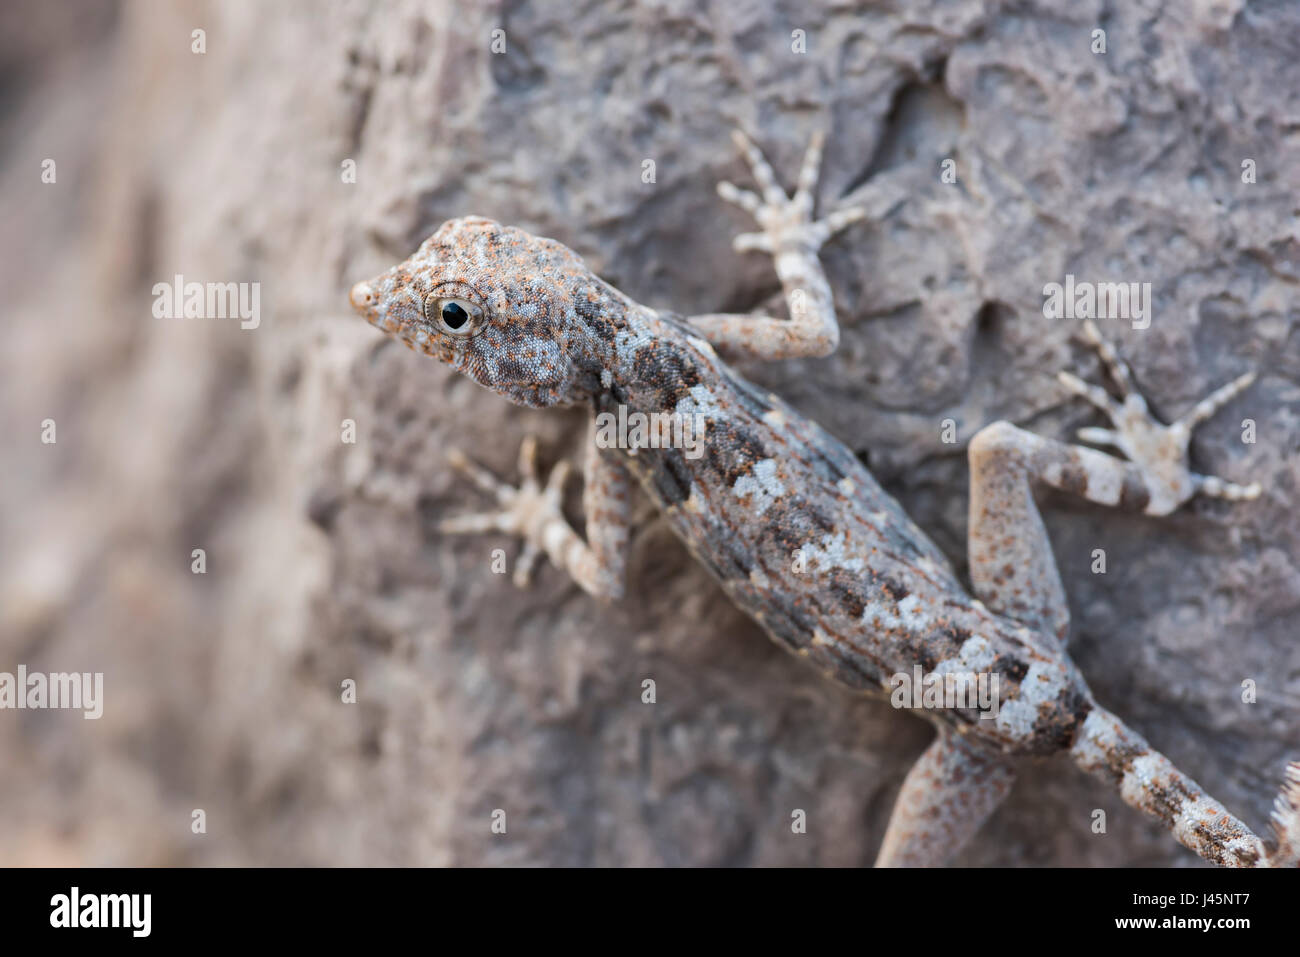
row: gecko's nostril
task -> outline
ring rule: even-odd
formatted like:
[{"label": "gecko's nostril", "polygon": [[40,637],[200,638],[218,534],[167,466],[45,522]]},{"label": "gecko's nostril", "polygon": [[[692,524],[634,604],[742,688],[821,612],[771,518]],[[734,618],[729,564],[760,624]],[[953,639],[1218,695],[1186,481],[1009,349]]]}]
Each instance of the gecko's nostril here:
[{"label": "gecko's nostril", "polygon": [[365,282],[358,282],[351,288],[350,295],[350,301],[354,308],[363,309],[375,305],[376,299],[373,289]]}]

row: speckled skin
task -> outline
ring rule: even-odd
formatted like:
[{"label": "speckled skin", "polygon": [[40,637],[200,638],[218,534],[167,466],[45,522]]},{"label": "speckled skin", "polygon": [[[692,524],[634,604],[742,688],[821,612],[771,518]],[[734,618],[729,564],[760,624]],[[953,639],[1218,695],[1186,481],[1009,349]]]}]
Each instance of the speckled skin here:
[{"label": "speckled skin", "polygon": [[[507,531],[525,538],[524,572],[542,550],[593,594],[614,598],[621,592],[629,476],[636,478],[675,532],[733,600],[783,646],[855,691],[888,693],[894,674],[953,670],[997,675],[1001,703],[995,718],[969,708],[922,711],[940,734],[905,782],[878,864],[942,864],[968,839],[1012,786],[1012,758],[1070,751],[1079,765],[1113,779],[1127,802],[1163,819],[1180,841],[1211,861],[1242,865],[1271,863],[1260,840],[1112,715],[1100,708],[1063,648],[1069,613],[1029,487],[1037,479],[1108,504],[1169,510],[1156,469],[1043,439],[1001,422],[972,441],[972,576],[979,599],[969,596],[939,551],[846,447],[777,397],[759,390],[732,371],[713,348],[771,357],[830,352],[839,339],[830,294],[816,254],[822,241],[858,217],[853,210],[813,224],[811,194],[820,142],[815,142],[794,199],[786,199],[757,151],[741,140],[765,195],[762,199],[725,185],[719,192],[755,214],[765,231],[741,238],[738,247],[772,252],[794,320],[710,315],[690,320],[642,307],[592,274],[572,250],[478,216],[448,221],[407,261],[352,289],[352,304],[376,327],[523,406],[585,405],[594,412],[703,413],[706,424],[704,454],[692,460],[682,449],[593,450],[587,463],[587,542],[574,533],[558,509],[563,470],[543,488],[533,473],[531,445],[523,453],[521,488],[511,489],[459,459],[481,487],[497,496],[502,512],[449,520],[446,531]],[[442,302],[463,302],[475,319],[455,331],[440,324]],[[1173,493],[1175,506],[1197,488],[1191,481]],[[1175,482],[1183,475],[1161,457]]]}]

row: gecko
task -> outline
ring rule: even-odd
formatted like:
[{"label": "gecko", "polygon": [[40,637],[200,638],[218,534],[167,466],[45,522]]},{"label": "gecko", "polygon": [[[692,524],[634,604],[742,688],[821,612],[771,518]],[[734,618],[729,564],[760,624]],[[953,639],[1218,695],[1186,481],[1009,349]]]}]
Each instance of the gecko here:
[{"label": "gecko", "polygon": [[[1126,803],[1160,820],[1181,844],[1213,863],[1236,866],[1300,866],[1300,761],[1289,764],[1272,815],[1273,841],[1264,841],[1096,699],[1065,649],[1071,614],[1033,492],[1041,483],[1102,505],[1165,516],[1197,494],[1241,502],[1258,496],[1261,488],[1194,473],[1187,462],[1191,431],[1251,384],[1251,372],[1213,392],[1170,426],[1152,416],[1124,361],[1091,321],[1081,327],[1120,396],[1061,371],[1061,386],[1099,408],[1113,427],[1080,429],[1079,440],[1112,448],[1125,456],[1043,437],[1003,420],[984,426],[969,441],[968,591],[941,552],[846,446],[780,398],[743,379],[726,360],[825,357],[837,348],[840,329],[819,249],[832,237],[868,215],[861,204],[813,217],[825,132],[812,137],[790,195],[749,136],[733,135],[759,190],[718,183],[718,195],[751,215],[760,228],[734,237],[733,248],[770,255],[787,304],[788,317],[751,314],[682,315],[641,305],[601,280],[565,245],[477,215],[448,220],[409,259],[350,289],[350,304],[374,327],[519,405],[534,408],[584,406],[593,413],[583,460],[583,535],[572,527],[561,505],[571,466],[562,460],[543,478],[532,436],[520,444],[518,486],[509,485],[456,449],[449,462],[496,503],[492,511],[444,518],[438,526],[446,534],[504,533],[523,540],[513,579],[524,586],[542,554],[597,600],[615,601],[624,594],[634,489],[639,486],[690,553],[773,640],[853,691],[888,696],[906,674],[996,678],[996,708],[968,698],[911,701],[911,710],[934,724],[936,736],[905,777],[875,861],[876,866],[943,866],[965,845],[1011,790],[1018,762],[1064,753],[1079,767],[1110,782]],[[669,443],[597,442],[596,421],[618,412],[687,417],[705,424],[702,445],[691,454]]]}]

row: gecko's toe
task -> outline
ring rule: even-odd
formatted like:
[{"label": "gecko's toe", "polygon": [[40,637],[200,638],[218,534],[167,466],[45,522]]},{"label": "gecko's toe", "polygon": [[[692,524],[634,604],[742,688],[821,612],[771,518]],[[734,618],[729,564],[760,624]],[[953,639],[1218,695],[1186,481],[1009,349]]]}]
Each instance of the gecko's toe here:
[{"label": "gecko's toe", "polygon": [[739,188],[729,181],[720,181],[716,187],[717,193],[723,200],[738,206],[757,218],[762,209],[762,200],[753,192]]},{"label": "gecko's toe", "polygon": [[739,234],[732,239],[732,247],[737,252],[757,251],[766,252],[772,252],[772,243],[770,237],[764,233],[751,232]]},{"label": "gecko's toe", "polygon": [[810,225],[809,231],[819,246],[830,238],[854,223],[868,217],[868,212],[865,207],[858,206],[834,211],[823,219]]},{"label": "gecko's toe", "polygon": [[1193,474],[1192,479],[1196,491],[1204,496],[1224,499],[1230,501],[1247,501],[1257,499],[1262,494],[1262,486],[1258,482],[1242,485],[1213,476]]}]

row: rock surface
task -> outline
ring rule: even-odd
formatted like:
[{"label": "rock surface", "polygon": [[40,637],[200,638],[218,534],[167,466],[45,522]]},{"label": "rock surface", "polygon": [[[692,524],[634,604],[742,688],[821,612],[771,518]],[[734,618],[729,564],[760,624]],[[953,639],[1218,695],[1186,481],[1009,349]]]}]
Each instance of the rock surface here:
[{"label": "rock surface", "polygon": [[[728,241],[748,224],[713,195],[716,180],[746,178],[727,136],[737,123],[752,130],[788,182],[813,129],[831,127],[820,201],[828,209],[860,190],[875,214],[826,249],[844,340],[833,359],[745,367],[854,447],[961,569],[964,565],[967,439],[997,417],[1061,438],[1097,418],[1054,384],[1060,367],[1097,379],[1097,361],[1071,339],[1076,323],[1043,317],[1044,284],[1078,279],[1152,283],[1151,327],[1108,324],[1155,409],[1168,419],[1247,368],[1261,381],[1198,432],[1191,455],[1199,470],[1265,486],[1252,505],[1200,501],[1161,521],[1115,514],[1056,494],[1041,498],[1075,617],[1071,650],[1100,699],[1252,825],[1262,828],[1286,758],[1300,754],[1300,219],[1300,9],[1284,1],[1200,0],[1174,8],[1091,2],[646,2],[622,5],[395,3],[45,4],[5,4],[0,56],[5,348],[0,351],[0,669],[104,671],[106,706],[99,722],[68,712],[0,712],[0,864],[865,864],[872,860],[903,774],[931,736],[926,724],[833,687],[765,640],[648,513],[637,537],[628,601],[601,608],[548,567],[528,593],[488,569],[496,539],[444,540],[433,529],[439,517],[482,504],[445,463],[452,445],[510,476],[520,437],[534,431],[550,460],[577,453],[581,416],[520,410],[381,338],[349,313],[346,288],[405,256],[445,218],[477,212],[563,241],[634,299],[686,312],[752,309],[773,302],[778,285],[763,257],[733,254]],[[964,865],[1194,865],[1197,860],[1099,784],[1059,760],[1025,768],[1012,797],[957,860]],[[261,321],[154,318],[152,286],[174,278],[261,283]],[[507,811],[507,834],[490,833],[493,809]],[[807,834],[791,833],[792,810],[807,811]],[[206,550],[206,574],[190,572],[194,548]],[[57,422],[57,443],[40,443],[45,418]],[[340,702],[344,679],[356,681],[357,704]],[[57,182],[40,182],[44,159],[56,159]],[[656,681],[657,704],[641,703],[644,679]],[[1093,809],[1106,810],[1106,834],[1092,833]]]}]

